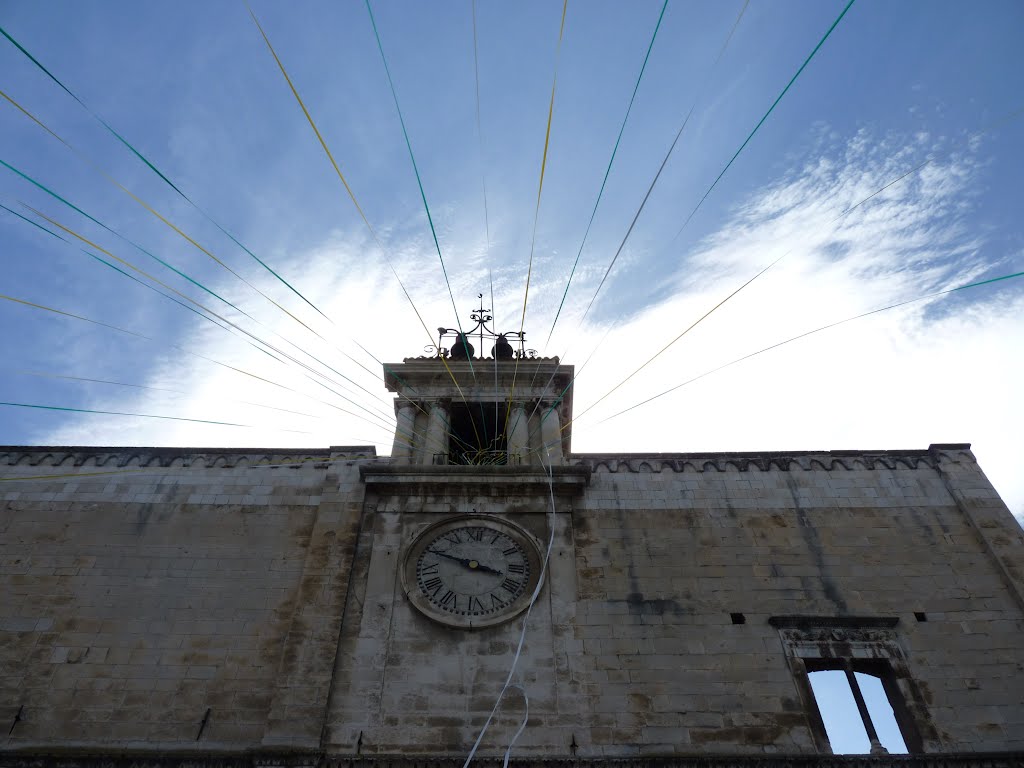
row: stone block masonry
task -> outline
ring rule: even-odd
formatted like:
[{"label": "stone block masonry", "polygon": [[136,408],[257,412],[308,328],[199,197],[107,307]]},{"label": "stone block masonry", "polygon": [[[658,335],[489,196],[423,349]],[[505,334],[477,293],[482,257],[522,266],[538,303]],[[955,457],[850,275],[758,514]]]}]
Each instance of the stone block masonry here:
[{"label": "stone block masonry", "polygon": [[405,549],[421,529],[441,519],[474,511],[513,519],[544,544],[554,525],[552,555],[514,680],[523,687],[508,694],[480,748],[483,759],[499,757],[529,707],[529,721],[514,754],[530,760],[688,760],[692,758],[825,760],[829,750],[807,683],[808,671],[847,660],[883,671],[913,732],[913,747],[931,755],[1021,755],[1024,742],[1024,536],[963,444],[914,451],[691,454],[571,455],[550,479],[538,467],[441,467],[391,463],[360,447],[297,452],[160,449],[0,448],[0,756],[49,753],[196,755],[300,754],[354,765],[381,759],[399,768],[423,758],[461,765],[508,674],[519,638],[520,620],[480,630],[446,628],[415,611],[402,591],[400,569]]},{"label": "stone block masonry", "polygon": [[[0,719],[0,743],[13,748],[31,745],[116,745],[152,748],[195,743],[206,711],[210,709],[201,742],[205,748],[246,746],[266,740],[316,746],[333,659],[319,660],[318,644],[335,642],[341,591],[346,588],[351,520],[358,520],[361,489],[356,465],[345,455],[373,456],[363,448],[292,454],[263,452],[70,449],[9,451],[0,457],[0,498],[4,498],[0,530]],[[312,734],[293,726],[298,719],[307,722],[311,709],[317,726]],[[20,711],[16,727],[6,732]]]}]

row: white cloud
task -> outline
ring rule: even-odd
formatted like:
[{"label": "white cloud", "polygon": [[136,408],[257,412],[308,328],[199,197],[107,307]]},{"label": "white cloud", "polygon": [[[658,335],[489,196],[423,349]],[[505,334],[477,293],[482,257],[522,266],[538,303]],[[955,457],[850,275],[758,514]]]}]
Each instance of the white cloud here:
[{"label": "white cloud", "polygon": [[[824,146],[798,170],[751,197],[682,264],[649,264],[642,253],[627,252],[605,290],[613,299],[617,284],[660,274],[671,295],[615,326],[582,372],[575,393],[575,451],[657,451],[922,448],[930,443],[971,441],[984,468],[1015,513],[1024,513],[1024,477],[1017,470],[1023,458],[1017,438],[1024,426],[1024,361],[1010,350],[1024,349],[1024,296],[1012,281],[913,304],[829,330],[741,363],[604,423],[600,420],[714,367],[813,328],[882,306],[970,281],[1000,260],[983,256],[983,239],[963,224],[980,170],[972,155],[938,155],[932,163],[836,222],[835,218],[936,149],[925,134],[907,142],[860,133],[844,146]],[[332,342],[325,345],[257,297],[231,292],[267,323],[380,396],[374,398],[344,382],[378,425],[392,413],[376,364],[351,341],[355,338],[384,363],[419,354],[437,325],[453,325],[451,304],[433,248],[392,233],[394,260],[430,332],[425,332],[394,279],[364,237],[334,235],[310,253],[298,254],[287,264],[289,274],[302,274],[307,296],[339,323],[315,325]],[[174,445],[320,446],[374,442],[382,454],[390,452],[390,427],[375,426],[322,404],[172,350],[147,376],[146,384],[189,391],[176,402],[159,392],[118,393],[92,407],[253,423],[253,429],[101,417],[74,418],[39,442]],[[208,324],[187,332],[187,348],[355,411],[311,380]],[[579,368],[609,329],[608,322],[578,321],[604,269],[584,260],[548,354],[570,352],[563,359]],[[526,327],[534,347],[545,339],[579,243],[554,242],[538,253]],[[489,292],[483,242],[446,235],[442,244],[463,318],[478,291]],[[618,382],[751,275],[784,253],[780,262],[594,409],[579,415]],[[495,302],[502,327],[519,326],[524,273],[512,265],[494,264]],[[229,403],[228,397],[318,414],[314,419]],[[291,309],[302,308],[279,284],[261,280],[260,286]],[[458,217],[459,206],[437,203],[445,221]],[[333,345],[363,362],[375,376],[350,363]],[[407,223],[380,231],[398,233],[413,230]],[[492,236],[499,241],[502,226],[492,221]],[[1020,254],[1001,254],[1007,263]]]}]

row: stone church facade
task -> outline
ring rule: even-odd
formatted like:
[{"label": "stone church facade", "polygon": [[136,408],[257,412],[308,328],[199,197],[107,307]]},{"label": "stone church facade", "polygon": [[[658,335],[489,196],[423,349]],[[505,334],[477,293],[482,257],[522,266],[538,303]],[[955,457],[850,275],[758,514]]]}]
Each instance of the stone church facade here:
[{"label": "stone church facade", "polygon": [[[921,450],[686,454],[572,454],[572,368],[551,360],[501,354],[494,361],[453,350],[384,367],[387,387],[397,393],[395,445],[390,458],[358,445],[310,451],[43,447],[0,447],[0,766],[118,764],[459,766],[487,725],[473,759],[492,764],[514,739],[513,763],[727,765],[935,764],[1001,766],[1024,765],[1024,535],[965,445],[934,445]],[[811,678],[819,670],[879,680],[910,755],[834,756]],[[872,713],[849,725],[873,735]]]}]

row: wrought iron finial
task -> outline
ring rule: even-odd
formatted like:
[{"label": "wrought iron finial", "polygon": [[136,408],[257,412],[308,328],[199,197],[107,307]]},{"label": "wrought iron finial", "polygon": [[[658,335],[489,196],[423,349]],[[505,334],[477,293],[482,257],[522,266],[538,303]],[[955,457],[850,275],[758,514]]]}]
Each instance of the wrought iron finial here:
[{"label": "wrought iron finial", "polygon": [[[537,358],[536,350],[525,348],[525,334],[521,331],[510,331],[498,332],[490,325],[493,321],[492,309],[484,307],[482,293],[478,293],[479,307],[471,312],[469,318],[476,323],[474,327],[464,330],[438,327],[438,344],[425,347],[426,352],[437,357],[459,360],[484,358],[488,340],[492,342],[490,351],[492,359],[507,360]],[[474,357],[475,347],[471,342],[474,337],[479,340],[479,356]]]}]

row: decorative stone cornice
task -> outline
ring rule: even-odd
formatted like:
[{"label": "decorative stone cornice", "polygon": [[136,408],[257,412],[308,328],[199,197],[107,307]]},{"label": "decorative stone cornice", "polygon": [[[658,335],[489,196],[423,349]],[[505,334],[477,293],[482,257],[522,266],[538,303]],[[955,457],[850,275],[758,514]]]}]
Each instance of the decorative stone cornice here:
[{"label": "decorative stone cornice", "polygon": [[[995,753],[908,755],[777,755],[735,756],[711,754],[688,756],[657,756],[630,758],[523,758],[510,760],[508,765],[517,768],[891,768],[1020,768],[1024,763],[1024,753],[1020,752]],[[326,756],[324,768],[461,768],[465,761],[464,757],[454,758],[440,758],[404,756],[390,757],[342,757]],[[499,768],[502,764],[502,758],[474,758],[473,764],[479,768]]]},{"label": "decorative stone cornice", "polygon": [[242,468],[270,465],[305,465],[326,466],[328,461],[343,459],[374,459],[376,455],[374,446],[341,446],[324,449],[307,449],[293,450],[266,448],[242,449],[198,448],[38,446],[0,446],[0,466],[67,467],[97,467],[102,468],[149,467],[172,468],[178,467],[217,468]]},{"label": "decorative stone cornice", "polygon": [[[238,449],[204,448],[35,446],[0,446],[0,466],[125,468],[129,467],[242,468],[271,465],[312,465],[320,467],[337,460],[365,461],[367,473],[383,475],[415,475],[436,480],[443,474],[450,482],[480,483],[487,472],[523,476],[524,470],[516,467],[488,468],[443,466],[392,467],[385,456],[378,459],[374,446],[337,446],[329,448],[292,450],[268,448]],[[556,482],[563,486],[567,481],[558,475],[589,477],[591,473],[704,472],[883,470],[931,468],[947,463],[975,464],[969,443],[959,444],[935,444],[924,450],[765,452],[572,454],[566,467],[556,467]],[[538,470],[545,485],[547,476]]]},{"label": "decorative stone cornice", "polygon": [[594,473],[695,472],[810,471],[917,469],[923,467],[934,469],[941,463],[976,463],[968,443],[958,444],[935,444],[923,450],[861,451],[835,451],[682,453],[572,454],[569,464],[589,467]]},{"label": "decorative stone cornice", "polygon": [[[396,756],[349,756],[320,753],[283,754],[277,755],[260,752],[190,753],[167,750],[137,754],[89,752],[76,755],[72,750],[55,753],[0,752],[0,768],[461,768],[466,757]],[[962,753],[915,755],[772,755],[731,756],[727,755],[659,756],[628,758],[523,758],[509,760],[511,768],[1020,768],[1024,763],[1024,752],[1001,752],[997,753]],[[503,764],[500,757],[476,757],[473,763],[478,768],[498,768]]]}]

